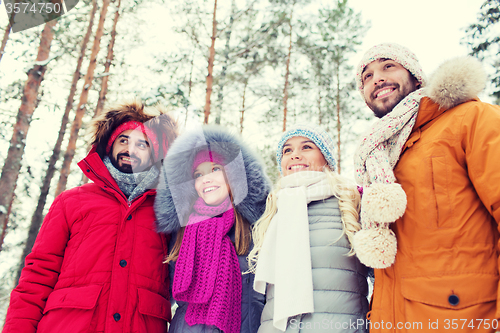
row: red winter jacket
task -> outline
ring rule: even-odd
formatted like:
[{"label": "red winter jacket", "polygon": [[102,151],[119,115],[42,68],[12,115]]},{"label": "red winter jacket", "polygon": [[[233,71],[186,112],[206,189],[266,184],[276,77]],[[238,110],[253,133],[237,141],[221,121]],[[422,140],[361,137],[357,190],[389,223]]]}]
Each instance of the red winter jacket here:
[{"label": "red winter jacket", "polygon": [[128,205],[127,200],[110,174],[97,153],[93,149],[86,158],[79,163],[81,169],[94,182],[64,192],[56,198],[45,219],[32,251],[27,257],[18,286],[12,291],[9,308],[3,333],[37,333],[121,332],[133,332],[162,333],[167,332],[167,323],[170,319],[170,304],[168,300],[169,279],[167,265],[162,263],[167,253],[167,237],[156,233],[153,206],[156,190],[149,190]]}]

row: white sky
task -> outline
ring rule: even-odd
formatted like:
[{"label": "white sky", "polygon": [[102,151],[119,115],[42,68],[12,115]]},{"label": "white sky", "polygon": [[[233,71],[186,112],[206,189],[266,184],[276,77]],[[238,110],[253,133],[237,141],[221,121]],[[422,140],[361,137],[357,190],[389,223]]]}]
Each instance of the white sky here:
[{"label": "white sky", "polygon": [[[439,65],[446,60],[454,57],[467,55],[468,51],[467,47],[459,42],[465,35],[465,28],[476,21],[479,10],[485,0],[349,0],[349,5],[356,12],[360,13],[364,22],[369,21],[371,26],[366,35],[358,53],[352,57],[351,64],[355,67],[366,50],[376,44],[387,42],[393,42],[406,46],[416,54],[426,74],[430,76]],[[259,140],[261,136],[260,131],[246,130],[244,136],[246,140]],[[484,101],[491,102],[491,98],[482,93],[479,97]],[[252,126],[259,127],[250,123],[251,120],[247,119],[245,128]],[[330,4],[333,0],[323,0],[325,4]],[[370,126],[366,123],[360,126]],[[362,133],[365,129],[358,129]],[[162,22],[158,24],[166,24]],[[346,175],[350,175],[349,171]]]},{"label": "white sky", "polygon": [[[363,19],[371,22],[371,26],[358,53],[351,60],[354,66],[358,63],[363,53],[373,45],[384,42],[396,42],[409,48],[417,55],[425,72],[429,75],[446,59],[467,54],[467,48],[459,43],[464,36],[466,27],[475,22],[481,5],[485,0],[350,0],[349,5],[357,12],[361,12]],[[148,44],[158,50],[163,46],[158,37],[169,35],[165,33],[168,13],[159,11],[156,15],[152,14],[148,23],[158,18],[158,25],[163,25],[161,29],[150,29],[151,37],[149,41],[145,41],[144,49]],[[43,134],[47,132],[47,124],[39,121],[33,121],[28,140],[28,147],[39,141],[46,142]],[[16,60],[5,57],[0,65],[0,71],[6,75]],[[0,7],[0,20],[1,36],[7,23],[7,19],[3,3]],[[35,147],[29,147],[26,151],[26,158],[36,159],[36,155],[41,153]],[[253,134],[247,133],[247,137],[260,137],[262,133]],[[480,98],[486,101],[490,101],[489,97],[480,95]],[[0,270],[5,270],[5,266],[0,265]],[[11,263],[18,259],[11,257]],[[330,2],[336,0],[323,0]],[[8,75],[3,79],[9,79]],[[60,126],[54,122],[54,126]],[[33,209],[27,206],[27,210]]]},{"label": "white sky", "polygon": [[[360,52],[352,59],[353,64],[357,64],[365,50],[376,44],[384,42],[396,42],[409,48],[417,55],[425,71],[428,75],[432,73],[442,61],[456,56],[468,54],[465,46],[460,44],[460,40],[464,35],[465,27],[476,21],[477,14],[481,5],[485,0],[361,0],[349,0],[349,5],[357,12],[361,12],[363,20],[371,22],[371,27],[366,35]],[[158,19],[158,24],[164,29],[152,30],[169,39],[165,33],[165,13],[158,15],[152,12],[150,21]],[[8,22],[3,3],[0,7],[0,27],[3,36],[3,29]],[[1,62],[6,62],[10,60],[4,58]],[[0,70],[8,70],[3,65]],[[327,3],[335,0],[323,0]]]},{"label": "white sky", "polygon": [[[406,46],[416,54],[428,76],[444,61],[450,58],[467,54],[467,48],[459,42],[465,35],[465,28],[476,21],[480,7],[485,0],[349,0],[349,6],[361,14],[363,21],[369,21],[371,26],[366,35],[358,53],[352,57],[351,62],[353,66],[357,65],[364,52],[373,45],[385,42],[394,42]],[[148,23],[138,27],[145,40],[143,46],[130,51],[129,60],[141,62],[152,60],[152,53],[167,52],[178,37],[168,32],[172,21],[164,18],[169,16],[168,10],[157,5],[140,9]],[[34,148],[29,144],[55,140],[58,125],[57,120],[50,124],[44,121],[34,121],[31,126],[26,155],[27,160],[36,160],[39,156],[40,147]],[[259,140],[261,136],[256,120],[251,113],[246,117],[244,136],[247,141]],[[10,72],[25,73],[14,65],[22,65],[22,60],[9,59],[6,55],[0,64],[0,71],[5,75],[2,80],[9,79]],[[3,28],[8,23],[3,3],[0,7],[0,27]],[[47,119],[43,114],[49,110],[37,110],[36,114],[39,119]],[[218,0],[221,8],[229,6],[230,0]],[[54,139],[47,135],[47,130],[51,124],[54,128],[53,133]],[[491,100],[486,94],[481,94],[481,99],[491,103]],[[195,102],[204,103],[204,96],[199,96]],[[49,149],[52,143],[46,143],[42,149]],[[334,0],[320,0],[327,4]],[[193,118],[192,123],[199,122]],[[359,133],[365,130],[358,128]],[[28,59],[24,59],[24,67]],[[122,20],[119,24],[126,23]],[[41,27],[35,28],[41,31]],[[198,105],[199,109],[204,106]]]},{"label": "white sky", "polygon": [[[351,62],[353,66],[357,65],[364,52],[373,45],[384,42],[394,42],[406,46],[416,54],[424,70],[428,76],[444,61],[450,58],[467,54],[467,48],[459,42],[465,35],[465,28],[476,21],[480,7],[485,0],[349,0],[349,4],[355,11],[361,13],[363,21],[369,21],[371,26],[366,35],[358,53],[352,57]],[[130,51],[131,57],[140,62],[148,61],[154,52],[168,51],[170,47],[179,38],[168,32],[172,20],[165,19],[169,14],[167,8],[162,8],[157,5],[152,5],[149,10],[145,7],[141,10],[147,18],[147,24],[137,27],[145,39],[143,46]],[[39,121],[33,122],[28,139],[28,146],[32,143],[47,136],[47,124]],[[246,120],[244,136],[252,140],[260,138],[260,132],[251,130],[258,127],[255,119],[249,114]],[[9,59],[6,55],[0,64],[0,71],[6,75],[2,80],[9,79],[10,71],[15,71],[16,63],[21,64],[21,60]],[[0,7],[0,27],[3,28],[8,23],[3,4]],[[26,157],[36,159],[38,149],[27,148]],[[228,6],[231,0],[219,0],[220,7]],[[479,97],[488,102],[492,101],[485,93]],[[54,120],[54,134],[59,126]],[[204,96],[195,99],[204,103]],[[44,110],[37,110],[39,116],[43,115]],[[326,4],[336,0],[322,0]],[[17,69],[17,73],[24,71]],[[126,23],[122,20],[119,24]],[[41,31],[41,27],[35,28]],[[198,105],[201,109],[204,105]]]},{"label": "white sky", "polygon": [[371,28],[367,33],[362,46],[363,52],[357,55],[353,60],[356,65],[365,51],[373,45],[385,42],[394,42],[407,47],[416,54],[424,70],[428,76],[444,61],[453,57],[467,55],[468,50],[465,45],[461,45],[460,41],[465,35],[465,28],[476,21],[480,7],[485,0],[361,0],[349,0],[350,6],[357,12],[361,12],[363,19],[371,21]]}]

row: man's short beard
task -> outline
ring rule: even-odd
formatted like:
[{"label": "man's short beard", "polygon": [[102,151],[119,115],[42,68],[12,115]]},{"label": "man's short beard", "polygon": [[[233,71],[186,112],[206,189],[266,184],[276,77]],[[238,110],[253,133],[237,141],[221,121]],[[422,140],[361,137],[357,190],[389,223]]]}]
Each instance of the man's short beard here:
[{"label": "man's short beard", "polygon": [[384,84],[379,87],[381,88],[379,88],[372,93],[372,99],[376,94],[377,92],[387,87],[388,86],[395,87],[395,91],[399,94],[398,95],[391,104],[387,105],[383,105],[382,107],[378,107],[375,103],[371,103],[370,101],[366,101],[366,103],[370,109],[374,112],[374,114],[377,118],[381,118],[392,111],[392,110],[399,102],[405,98],[404,92],[399,90],[400,86],[396,83],[397,84]]},{"label": "man's short beard", "polygon": [[412,76],[411,85],[409,86],[405,85],[401,91],[400,87],[402,87],[397,83],[387,83],[380,85],[380,87],[372,93],[372,99],[376,94],[377,92],[389,86],[394,86],[397,93],[398,94],[392,103],[388,105],[384,105],[383,107],[378,107],[373,103],[366,101],[367,106],[372,110],[377,118],[381,118],[392,111],[406,96],[420,88],[420,87],[415,78],[414,80]]},{"label": "man's short beard", "polygon": [[395,106],[399,104],[406,96],[398,96],[398,99],[397,99],[390,105],[380,108],[368,102],[367,103],[368,107],[372,110],[374,114],[377,118],[381,118],[389,113],[393,110]]},{"label": "man's short beard", "polygon": [[128,153],[118,153],[116,159],[111,153],[109,156],[112,163],[115,168],[121,172],[129,174],[133,173],[134,171],[132,167],[132,165],[127,164],[119,165],[118,160],[123,156],[130,157]]}]

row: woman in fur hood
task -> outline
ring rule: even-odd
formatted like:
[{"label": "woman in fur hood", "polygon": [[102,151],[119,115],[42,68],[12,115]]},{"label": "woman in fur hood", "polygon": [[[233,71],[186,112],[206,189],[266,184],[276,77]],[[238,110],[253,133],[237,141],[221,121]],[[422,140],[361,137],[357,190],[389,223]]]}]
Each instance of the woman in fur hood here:
[{"label": "woman in fur hood", "polygon": [[248,270],[245,258],[252,246],[250,226],[264,213],[266,198],[270,188],[270,184],[264,172],[263,165],[239,138],[220,126],[206,126],[200,129],[186,133],[179,137],[168,152],[161,174],[161,179],[155,203],[155,210],[158,221],[157,231],[164,233],[175,233],[167,261],[175,272],[173,278],[172,294],[178,305],[170,327],[170,332],[221,332],[229,333],[244,332],[253,333],[257,331],[265,297],[253,291],[253,274],[242,274]]}]

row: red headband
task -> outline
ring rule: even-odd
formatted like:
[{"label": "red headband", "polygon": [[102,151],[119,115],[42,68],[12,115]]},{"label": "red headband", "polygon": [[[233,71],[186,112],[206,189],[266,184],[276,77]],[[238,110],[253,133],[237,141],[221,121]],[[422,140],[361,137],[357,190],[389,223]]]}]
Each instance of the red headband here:
[{"label": "red headband", "polygon": [[[149,140],[153,148],[153,153],[156,161],[158,160],[159,154],[159,144],[157,136],[152,130],[144,125],[144,124],[137,121],[129,121],[123,123],[114,130],[110,138],[106,147],[106,153],[109,154],[112,146],[117,137],[123,132],[130,129],[135,130],[140,130]],[[166,139],[165,135],[163,135],[163,144],[165,149],[168,145],[168,141]],[[165,151],[166,154],[166,148]]]}]

